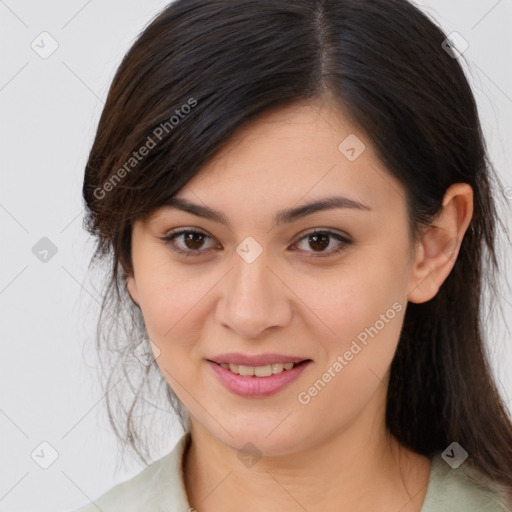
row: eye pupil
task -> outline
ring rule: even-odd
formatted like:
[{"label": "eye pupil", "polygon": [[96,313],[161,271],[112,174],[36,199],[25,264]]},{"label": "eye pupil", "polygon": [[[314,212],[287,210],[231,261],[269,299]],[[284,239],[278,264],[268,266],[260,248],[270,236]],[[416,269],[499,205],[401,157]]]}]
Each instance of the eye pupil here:
[{"label": "eye pupil", "polygon": [[[201,233],[189,232],[185,235],[185,243],[187,247],[188,248],[192,250],[196,250],[200,249],[204,241],[204,240],[201,238],[205,236]],[[200,238],[199,242],[198,240],[194,240],[194,237],[198,237]],[[189,242],[192,242],[192,246],[189,245]],[[194,244],[199,244],[195,246],[194,245]]]},{"label": "eye pupil", "polygon": [[[315,248],[314,245],[320,245],[320,250],[322,250],[329,245],[328,238],[329,240],[329,235],[325,234],[312,234],[314,235],[310,235],[310,240],[314,240],[313,245],[310,243],[311,248]],[[318,239],[323,239],[324,243],[327,239],[327,244],[323,243],[318,244]]]}]

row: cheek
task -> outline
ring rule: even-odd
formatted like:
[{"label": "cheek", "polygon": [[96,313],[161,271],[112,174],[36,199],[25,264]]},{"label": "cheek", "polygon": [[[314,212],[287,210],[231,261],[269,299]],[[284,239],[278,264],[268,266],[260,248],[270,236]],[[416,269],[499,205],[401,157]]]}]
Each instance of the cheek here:
[{"label": "cheek", "polygon": [[199,280],[193,284],[185,280],[176,273],[167,271],[164,266],[154,267],[154,271],[139,272],[137,285],[142,312],[150,338],[157,342],[172,337],[175,332],[191,310],[195,302],[200,299],[202,286]]},{"label": "cheek", "polygon": [[[310,326],[312,333],[325,352],[325,358],[302,389],[301,404],[306,404],[304,411],[313,416],[329,410],[334,424],[343,424],[358,415],[379,389],[383,392],[386,375],[396,350],[405,311],[405,305],[400,289],[390,275],[379,272],[373,267],[339,280],[321,293],[310,290],[308,298],[308,305],[313,301],[313,309],[317,311],[322,323],[317,320],[314,327]],[[327,325],[329,329],[321,327],[322,335],[317,325]]]},{"label": "cheek", "polygon": [[307,318],[310,332],[317,333],[317,337],[321,337],[321,343],[330,353],[348,350],[353,340],[358,339],[362,344],[371,339],[386,339],[381,344],[393,348],[400,332],[402,316],[401,311],[405,309],[405,293],[404,289],[405,279],[397,277],[395,268],[389,264],[389,258],[373,258],[372,262],[360,262],[346,265],[320,276],[319,274],[297,280],[294,284],[294,290],[300,298],[304,297],[302,320]]},{"label": "cheek", "polygon": [[151,266],[152,270],[139,276],[138,288],[141,301],[141,308],[149,338],[159,349],[160,353],[156,361],[161,370],[165,369],[174,375],[189,379],[191,366],[194,365],[205,356],[201,351],[203,341],[208,341],[204,333],[205,326],[214,306],[212,301],[219,278],[218,273],[201,270],[182,269],[181,271],[167,263]]}]

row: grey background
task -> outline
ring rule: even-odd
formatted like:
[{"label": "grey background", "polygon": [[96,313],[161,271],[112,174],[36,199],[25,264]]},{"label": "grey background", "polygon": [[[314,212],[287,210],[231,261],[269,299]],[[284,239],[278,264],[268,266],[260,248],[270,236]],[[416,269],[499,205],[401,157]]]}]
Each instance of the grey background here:
[{"label": "grey background", "polygon": [[[0,238],[0,364],[0,450],[3,467],[0,478],[0,511],[60,511],[73,509],[140,471],[143,466],[132,460],[118,468],[117,446],[105,416],[105,401],[96,380],[93,340],[99,297],[87,271],[93,243],[82,229],[81,191],[83,170],[109,84],[120,61],[140,31],[168,3],[164,1],[58,0],[43,2],[0,1],[0,105],[2,122],[0,126]],[[512,187],[512,143],[512,79],[510,61],[512,45],[512,1],[432,0],[418,3],[449,32],[456,31],[470,44],[464,55],[469,63],[468,72],[479,106],[491,156],[505,186]],[[494,370],[510,409],[512,402],[512,349],[510,329],[497,313],[499,306],[510,319],[512,297],[505,287],[500,304],[489,304],[488,330]],[[30,45],[46,30],[58,44],[57,50],[44,60]],[[45,236],[58,251],[43,262],[33,253]],[[52,448],[40,444],[47,441],[59,455],[48,469],[41,468],[31,456],[35,449],[40,461],[50,461]],[[173,446],[181,432],[177,424],[162,444],[162,456]],[[509,223],[512,189],[508,188],[509,207],[500,214]],[[503,284],[509,281],[510,269],[501,276]],[[510,259],[510,248],[503,247],[503,257]],[[45,50],[50,48],[51,39],[46,39]]]}]

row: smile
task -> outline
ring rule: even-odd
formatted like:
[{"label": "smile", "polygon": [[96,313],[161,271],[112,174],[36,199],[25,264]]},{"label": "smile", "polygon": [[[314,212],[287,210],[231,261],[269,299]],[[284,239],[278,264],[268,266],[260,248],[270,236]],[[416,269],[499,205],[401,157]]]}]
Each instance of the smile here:
[{"label": "smile", "polygon": [[274,363],[263,366],[257,366],[255,367],[251,366],[239,365],[235,364],[221,363],[222,367],[230,370],[232,373],[245,376],[268,377],[274,374],[278,374],[284,371],[291,370],[295,365],[295,363]]},{"label": "smile", "polygon": [[206,362],[212,369],[219,382],[229,391],[236,395],[248,398],[263,398],[277,393],[285,388],[300,376],[300,375],[309,365],[313,364],[313,360],[307,360],[297,363],[274,363],[263,366],[254,367],[248,366],[224,363],[218,363],[211,361]]}]

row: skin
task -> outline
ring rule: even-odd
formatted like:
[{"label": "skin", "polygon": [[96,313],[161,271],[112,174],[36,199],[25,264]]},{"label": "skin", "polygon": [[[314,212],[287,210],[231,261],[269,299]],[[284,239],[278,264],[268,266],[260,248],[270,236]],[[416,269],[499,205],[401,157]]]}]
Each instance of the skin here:
[{"label": "skin", "polygon": [[[184,456],[184,479],[190,505],[200,512],[247,510],[252,511],[420,511],[431,471],[429,460],[399,444],[385,429],[385,407],[390,365],[395,352],[408,300],[419,304],[433,298],[452,268],[473,211],[472,188],[466,184],[455,184],[447,190],[441,213],[415,246],[409,236],[404,189],[380,163],[367,136],[333,103],[325,98],[264,113],[242,129],[177,195],[222,211],[232,223],[231,228],[175,209],[159,209],[152,217],[134,224],[132,242],[134,273],[126,280],[131,297],[140,306],[161,372],[190,413],[192,441]],[[261,353],[277,352],[314,360],[287,388],[267,398],[241,398],[223,387],[205,360],[223,352]],[[365,329],[374,325],[395,302],[403,306],[308,404],[298,403],[298,394],[308,390]],[[273,225],[274,212],[330,195],[344,195],[370,206],[372,211],[334,209],[318,212],[289,224]],[[204,255],[186,257],[173,253],[160,237],[177,228],[197,228],[208,236],[189,245],[182,235],[174,243],[183,250],[204,250]],[[339,242],[330,237],[319,247],[306,234],[317,228],[347,236],[353,243],[334,255]],[[349,134],[355,134],[367,148],[352,162],[337,147]],[[258,242],[263,252],[249,264],[235,250],[248,235]],[[243,465],[237,454],[250,441],[262,455],[253,466]]]}]

